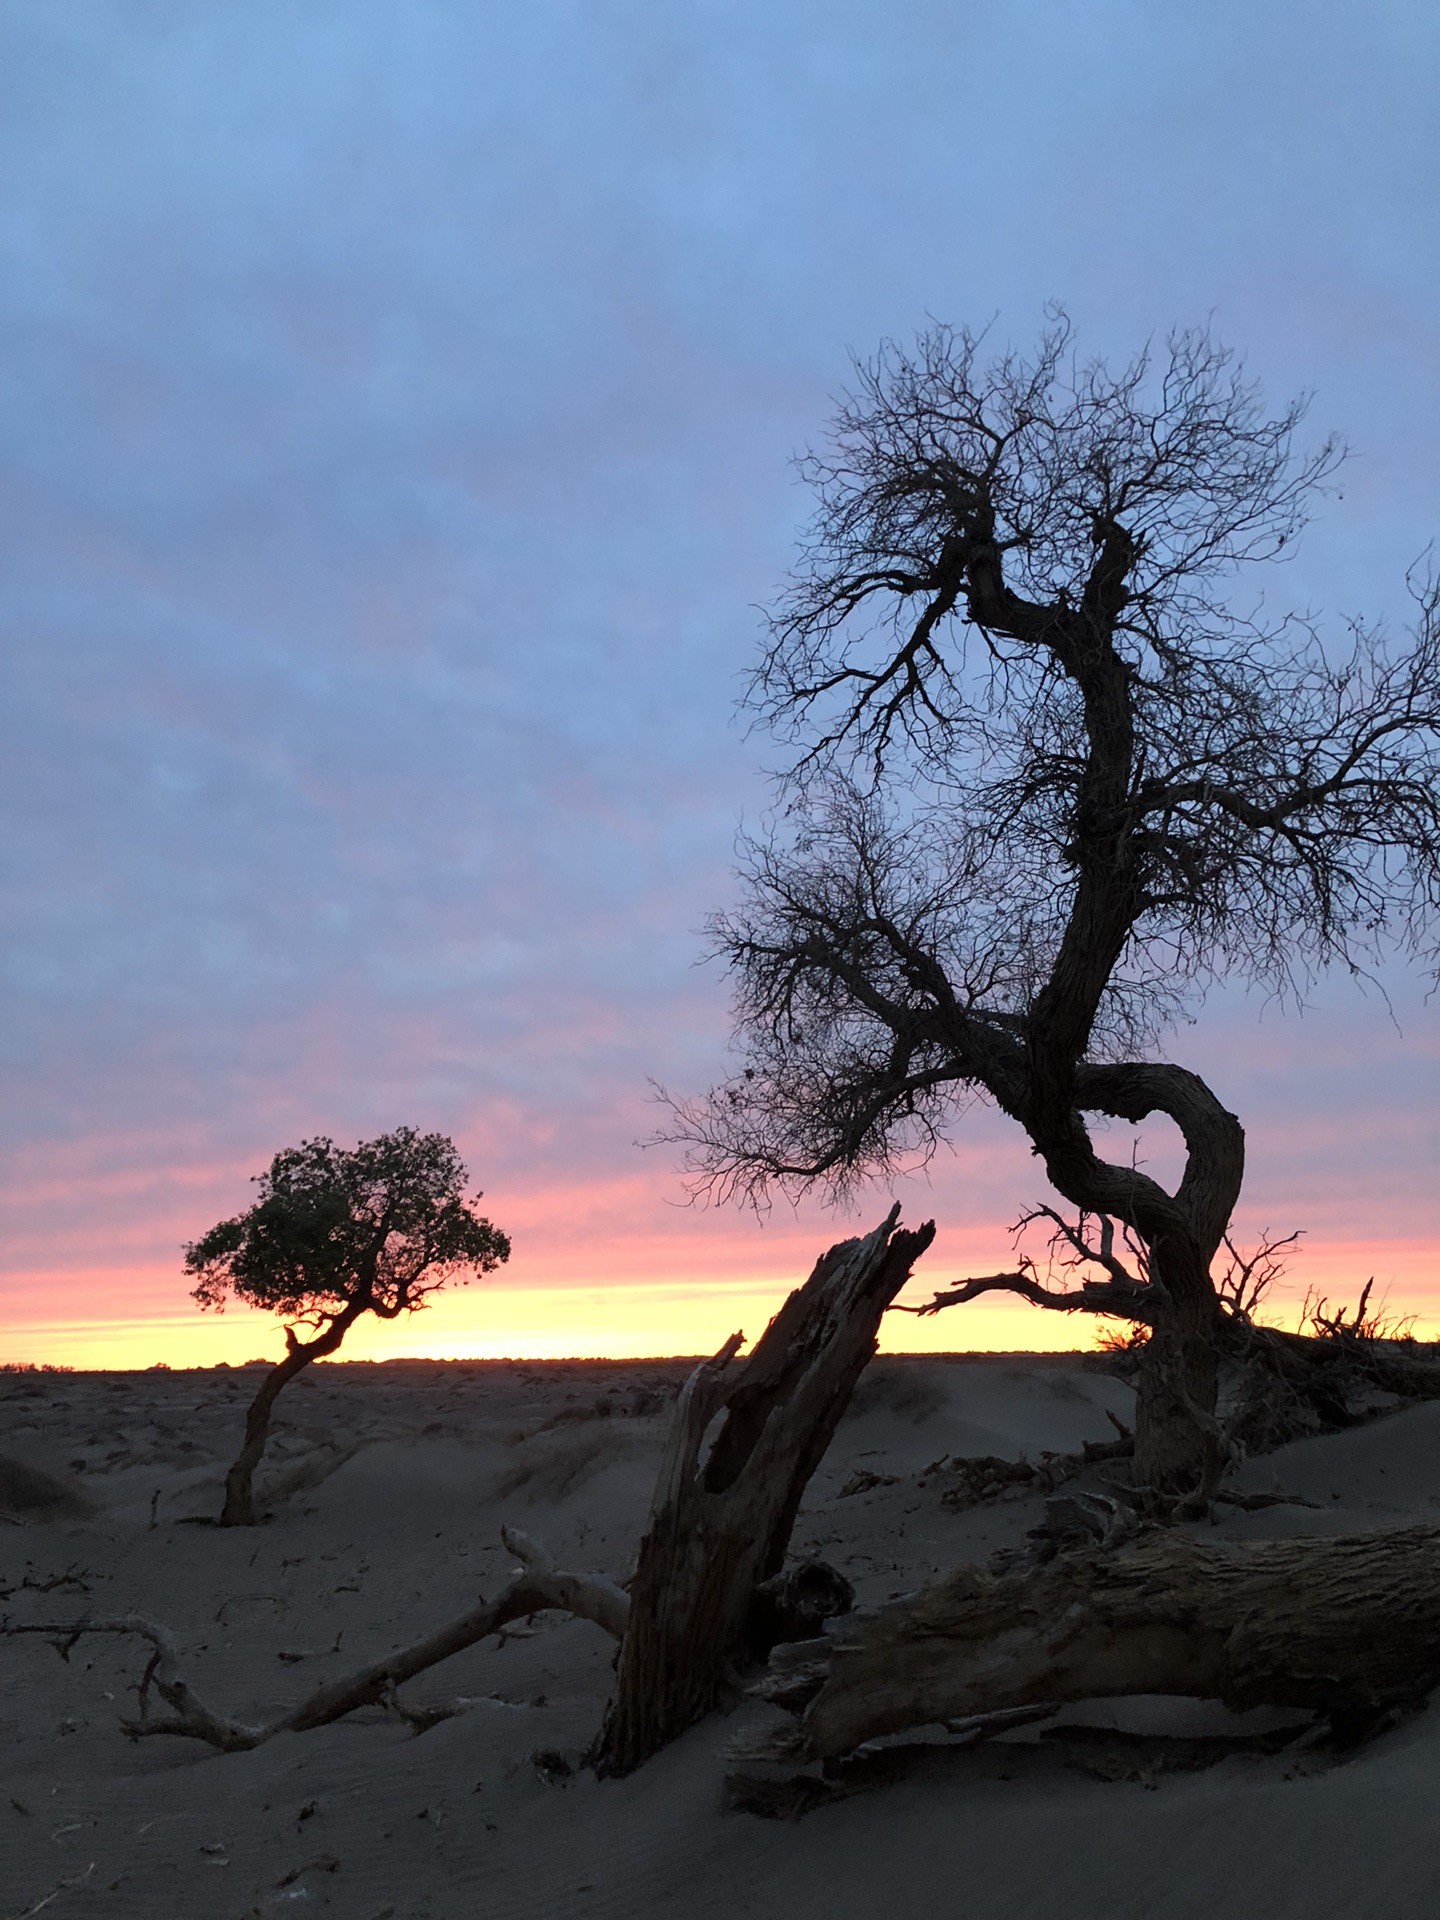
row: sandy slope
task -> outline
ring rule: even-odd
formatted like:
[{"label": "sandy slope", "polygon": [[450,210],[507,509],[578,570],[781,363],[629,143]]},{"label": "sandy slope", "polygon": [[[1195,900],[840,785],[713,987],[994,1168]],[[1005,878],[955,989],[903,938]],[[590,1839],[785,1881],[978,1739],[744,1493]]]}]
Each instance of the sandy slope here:
[{"label": "sandy slope", "polygon": [[[1440,1912],[1439,1720],[1432,1711],[1400,1727],[1345,1766],[1305,1772],[1290,1756],[1231,1758],[1204,1772],[1151,1774],[1133,1759],[1042,1740],[898,1757],[873,1789],[787,1825],[720,1811],[721,1746],[762,1704],[706,1723],[630,1780],[602,1785],[574,1767],[601,1716],[613,1648],[592,1626],[543,1615],[532,1630],[487,1643],[411,1685],[414,1700],[471,1696],[478,1704],[419,1738],[379,1709],[233,1757],[170,1738],[129,1744],[115,1727],[144,1664],[138,1644],[86,1640],[65,1665],[43,1641],[0,1642],[0,1917],[44,1914],[180,1917],[328,1913],[354,1920],[541,1920],[541,1916],[838,1916],[896,1912],[986,1920],[1141,1920],[1351,1915],[1398,1920]],[[325,1366],[291,1389],[273,1470],[305,1480],[261,1530],[226,1532],[184,1522],[213,1511],[251,1374],[7,1375],[0,1379],[0,1453],[68,1479],[67,1511],[44,1511],[23,1474],[0,1472],[0,1583],[14,1619],[144,1611],[175,1627],[195,1684],[222,1709],[255,1717],[459,1611],[506,1576],[499,1521],[518,1521],[570,1563],[624,1574],[638,1534],[679,1363]],[[948,1475],[921,1471],[950,1455],[1032,1456],[1110,1435],[1106,1408],[1125,1416],[1129,1391],[1110,1376],[1073,1366],[920,1359],[878,1363],[817,1476],[794,1542],[843,1566],[867,1602],[911,1588],[930,1572],[1020,1539],[1040,1509],[1032,1497],[959,1511],[942,1503]],[[1440,1515],[1440,1406],[1250,1462],[1248,1478],[1322,1503],[1236,1516],[1224,1533],[1354,1529]],[[843,1494],[860,1472],[879,1484]]]}]

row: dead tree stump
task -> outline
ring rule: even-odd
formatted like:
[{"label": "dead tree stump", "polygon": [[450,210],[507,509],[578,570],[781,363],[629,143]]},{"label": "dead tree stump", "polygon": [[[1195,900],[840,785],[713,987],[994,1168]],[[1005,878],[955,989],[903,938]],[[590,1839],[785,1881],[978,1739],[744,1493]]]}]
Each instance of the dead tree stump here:
[{"label": "dead tree stump", "polygon": [[631,1610],[619,1660],[616,1696],[591,1757],[598,1772],[616,1776],[630,1771],[713,1708],[724,1693],[757,1587],[781,1569],[804,1489],[823,1456],[865,1365],[874,1354],[881,1317],[934,1237],[933,1221],[912,1232],[898,1229],[899,1205],[871,1235],[837,1244],[821,1257],[807,1282],[788,1297],[747,1360],[736,1364],[739,1333],[689,1377],[677,1404],[630,1590]]}]

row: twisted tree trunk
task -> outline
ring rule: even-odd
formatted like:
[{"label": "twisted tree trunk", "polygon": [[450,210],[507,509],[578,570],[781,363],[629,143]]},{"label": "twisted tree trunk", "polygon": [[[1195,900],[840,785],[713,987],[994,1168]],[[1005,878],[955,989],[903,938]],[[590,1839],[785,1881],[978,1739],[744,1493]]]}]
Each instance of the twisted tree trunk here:
[{"label": "twisted tree trunk", "polygon": [[1224,1238],[1243,1181],[1246,1139],[1240,1122],[1197,1075],[1167,1062],[1082,1067],[1075,1092],[1085,1107],[1137,1124],[1158,1112],[1176,1123],[1186,1148],[1185,1171],[1173,1195],[1142,1174],[1109,1166],[1094,1157],[1082,1128],[1077,1150],[1050,1156],[1046,1166],[1058,1188],[1078,1205],[1126,1223],[1147,1249],[1148,1284],[1143,1288],[1151,1337],[1141,1356],[1136,1409],[1136,1474],[1142,1482],[1167,1491],[1190,1491],[1203,1485],[1216,1467],[1215,1415],[1220,1308],[1209,1270]]},{"label": "twisted tree trunk", "polygon": [[[1215,1417],[1218,1358],[1226,1334],[1210,1268],[1225,1235],[1244,1175],[1244,1131],[1200,1077],[1168,1063],[1136,1063],[1085,1065],[1040,1096],[1032,1089],[1008,1092],[1009,1106],[1025,1123],[1057,1192],[1106,1226],[1098,1248],[1045,1207],[1082,1265],[1098,1266],[1107,1277],[1069,1288],[1048,1288],[1030,1268],[974,1278],[933,1298],[920,1312],[932,1313],[995,1291],[1010,1291],[1046,1309],[1102,1314],[1145,1324],[1151,1336],[1140,1356],[1135,1431],[1136,1472],[1144,1483],[1164,1493],[1196,1494],[1212,1482],[1224,1448]],[[1081,1115],[1094,1111],[1135,1122],[1161,1112],[1179,1126],[1187,1151],[1185,1172],[1173,1195],[1143,1173],[1099,1159]],[[1146,1252],[1144,1272],[1131,1272],[1113,1250],[1117,1226]]]},{"label": "twisted tree trunk", "polygon": [[1150,1337],[1140,1353],[1136,1378],[1135,1439],[1135,1476],[1141,1484],[1169,1492],[1197,1493],[1217,1476],[1224,1459],[1216,1416],[1220,1308],[1207,1269],[1189,1248],[1172,1249],[1161,1243],[1151,1249]]},{"label": "twisted tree trunk", "polygon": [[[690,1376],[677,1406],[630,1592],[631,1611],[619,1661],[617,1693],[591,1757],[600,1774],[628,1773],[710,1710],[725,1691],[731,1661],[741,1652],[756,1588],[780,1570],[803,1492],[826,1449],[863,1368],[873,1354],[881,1317],[934,1237],[933,1221],[913,1233],[898,1229],[899,1205],[869,1237],[840,1243],[822,1256],[806,1283],[790,1295],[746,1361],[735,1365],[738,1334]],[[707,1451],[704,1443],[717,1417],[722,1421]]]},{"label": "twisted tree trunk", "polygon": [[219,1521],[222,1526],[250,1526],[257,1523],[253,1491],[253,1476],[264,1455],[275,1403],[282,1389],[307,1366],[337,1350],[350,1327],[370,1303],[366,1300],[353,1301],[311,1342],[301,1343],[290,1326],[285,1328],[287,1355],[268,1373],[247,1411],[245,1433],[241,1449],[226,1476],[224,1501]]}]

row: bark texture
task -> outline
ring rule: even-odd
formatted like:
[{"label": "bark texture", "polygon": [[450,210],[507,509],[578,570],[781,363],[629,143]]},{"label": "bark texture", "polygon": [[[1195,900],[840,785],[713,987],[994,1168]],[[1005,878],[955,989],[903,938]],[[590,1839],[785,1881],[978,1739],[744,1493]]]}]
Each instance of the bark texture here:
[{"label": "bark texture", "polygon": [[1092,1698],[1153,1693],[1213,1697],[1238,1710],[1264,1705],[1308,1708],[1330,1717],[1342,1733],[1359,1731],[1388,1709],[1417,1703],[1440,1681],[1440,1528],[1414,1526],[1357,1535],[1218,1544],[1173,1532],[1153,1532],[1111,1553],[1098,1548],[1063,1554],[1036,1570],[1000,1575],[968,1567],[945,1577],[903,1602],[849,1622],[825,1640],[775,1649],[761,1692],[800,1711],[799,1726],[779,1742],[797,1760],[835,1759],[871,1739],[923,1724],[952,1722]]},{"label": "bark texture", "polygon": [[870,1236],[837,1244],[821,1257],[806,1283],[790,1295],[746,1361],[735,1363],[739,1334],[693,1373],[679,1398],[631,1588],[631,1619],[621,1648],[616,1697],[592,1756],[598,1772],[613,1775],[630,1771],[714,1707],[733,1680],[732,1660],[742,1649],[756,1588],[780,1571],[801,1499],[875,1346],[880,1319],[934,1236],[933,1221],[912,1232],[898,1229],[898,1205]]}]

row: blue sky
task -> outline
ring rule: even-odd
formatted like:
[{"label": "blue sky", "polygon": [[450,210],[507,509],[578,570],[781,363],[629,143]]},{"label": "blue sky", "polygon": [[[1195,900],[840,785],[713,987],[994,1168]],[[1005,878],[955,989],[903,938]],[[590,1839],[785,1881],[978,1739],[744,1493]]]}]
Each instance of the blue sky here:
[{"label": "blue sky", "polygon": [[[1323,612],[1405,618],[1404,572],[1440,527],[1437,353],[1440,18],[1421,5],[700,4],[164,4],[0,3],[0,640],[3,648],[5,1285],[16,1321],[95,1317],[108,1281],[139,1316],[183,1305],[175,1247],[236,1206],[274,1148],[315,1130],[347,1139],[405,1121],[454,1131],[516,1244],[515,1285],[586,1271],[774,1265],[790,1230],[676,1212],[670,1164],[637,1152],[650,1076],[690,1090],[723,1066],[724,983],[695,965],[704,914],[728,900],[734,829],[764,807],[766,746],[734,719],[734,700],[806,507],[789,460],[822,426],[850,354],[943,317],[1027,343],[1049,298],[1067,303],[1083,348],[1120,355],[1173,326],[1210,318],[1279,400],[1302,388],[1355,449],[1338,497],[1267,591]],[[1434,1253],[1437,1017],[1412,975],[1386,976],[1398,1019],[1337,983],[1303,1022],[1223,993],[1173,1043],[1251,1122],[1250,1222],[1378,1248],[1407,1286]],[[906,1211],[937,1210],[960,1260],[1035,1192],[1021,1145],[982,1119]]]}]

